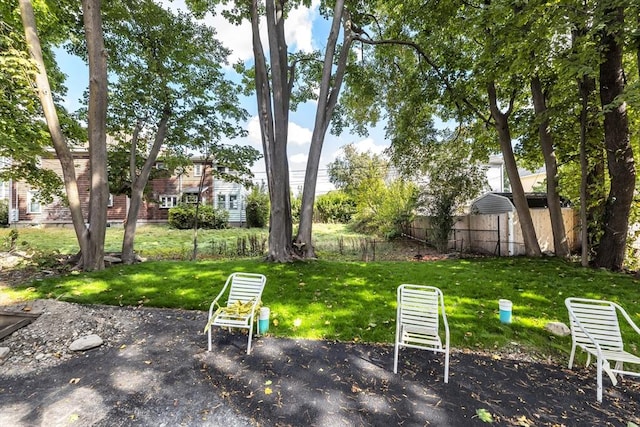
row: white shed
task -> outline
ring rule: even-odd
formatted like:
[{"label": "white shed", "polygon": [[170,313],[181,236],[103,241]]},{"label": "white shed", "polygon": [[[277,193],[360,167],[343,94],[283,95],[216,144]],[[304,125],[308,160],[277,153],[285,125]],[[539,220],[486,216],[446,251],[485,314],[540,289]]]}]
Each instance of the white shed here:
[{"label": "white shed", "polygon": [[471,203],[471,214],[497,214],[511,212],[515,212],[515,207],[508,197],[494,193],[486,193]]}]

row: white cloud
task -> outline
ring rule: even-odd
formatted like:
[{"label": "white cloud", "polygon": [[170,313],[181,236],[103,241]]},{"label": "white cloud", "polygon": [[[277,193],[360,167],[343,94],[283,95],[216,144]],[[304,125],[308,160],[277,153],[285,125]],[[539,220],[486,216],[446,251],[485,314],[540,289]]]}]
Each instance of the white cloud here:
[{"label": "white cloud", "polygon": [[248,138],[253,144],[257,145],[261,145],[261,134],[259,120],[258,116],[252,116],[247,125]]},{"label": "white cloud", "polygon": [[[370,137],[364,139],[357,142],[353,143],[357,151],[361,153],[370,152],[374,154],[383,154],[384,150],[389,147],[386,145],[380,145],[376,144],[374,139]],[[337,149],[330,154],[327,163],[333,162],[339,157],[343,155],[342,147],[338,147]]]},{"label": "white cloud", "polygon": [[290,12],[285,23],[285,36],[289,45],[295,45],[298,50],[309,52],[313,50],[312,31],[313,22],[317,15],[317,12],[320,2],[319,0],[314,0],[310,8],[301,7]]},{"label": "white cloud", "polygon": [[303,145],[310,144],[312,135],[312,130],[298,125],[290,121],[289,120],[288,137],[288,143],[298,145]]},{"label": "white cloud", "polygon": [[[223,6],[221,5],[215,15],[208,12],[202,21],[216,31],[217,37],[225,47],[229,48],[232,52],[228,60],[231,65],[239,60],[245,61],[253,58],[252,43],[252,36],[250,23],[245,20],[239,25],[230,24],[221,14],[223,10],[231,8],[231,6]],[[174,11],[186,11],[188,9],[184,0],[159,0],[164,8]],[[261,38],[266,41],[266,26],[263,25],[265,31],[261,31]]]},{"label": "white cloud", "polygon": [[297,168],[298,165],[306,165],[308,156],[304,153],[297,153],[299,154],[291,155],[289,158],[289,162],[292,167]]},{"label": "white cloud", "polygon": [[[230,64],[234,64],[239,60],[243,62],[253,59],[252,38],[251,26],[249,22],[245,20],[239,25],[234,25],[229,22],[219,13],[214,16],[208,13],[204,20],[206,24],[215,29],[218,38],[225,47],[229,48],[232,52],[228,59]],[[261,25],[261,39],[266,41],[266,26]]]},{"label": "white cloud", "polygon": [[[252,35],[251,25],[248,20],[243,20],[240,26],[229,23],[220,12],[233,6],[221,6],[215,16],[208,12],[202,21],[214,29],[218,38],[225,46],[233,51],[228,60],[232,64],[239,60],[244,61],[253,60]],[[289,46],[296,46],[298,50],[312,51],[312,28],[313,22],[317,15],[319,0],[313,0],[311,9],[303,7],[291,11],[285,23],[285,36]],[[166,8],[174,11],[179,10],[185,11],[187,8],[184,0],[160,0],[161,4]],[[268,43],[266,21],[263,16],[260,21],[260,35],[266,55],[268,51]]]},{"label": "white cloud", "polygon": [[374,154],[381,154],[388,147],[384,145],[377,145],[372,138],[366,138],[362,140],[355,143],[355,147],[359,152],[363,153],[369,151]]},{"label": "white cloud", "polygon": [[[289,123],[288,136],[288,144],[303,145],[310,144],[311,140],[312,132],[310,129],[300,126],[290,121]],[[251,142],[257,145],[261,145],[261,139],[260,126],[258,116],[253,116],[250,120],[247,125],[248,137]]]}]

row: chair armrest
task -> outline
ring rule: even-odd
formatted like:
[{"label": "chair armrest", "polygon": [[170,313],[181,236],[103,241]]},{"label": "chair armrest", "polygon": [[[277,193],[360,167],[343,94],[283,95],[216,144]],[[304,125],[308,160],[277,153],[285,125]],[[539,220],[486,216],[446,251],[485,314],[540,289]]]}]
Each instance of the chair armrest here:
[{"label": "chair armrest", "polygon": [[232,279],[232,276],[229,276],[226,281],[222,289],[213,301],[210,306],[209,313],[209,317],[211,317],[213,313],[215,305],[216,305],[219,300],[224,294]]},{"label": "chair armrest", "polygon": [[616,306],[620,311],[625,319],[632,328],[640,335],[640,328],[635,324],[631,318],[622,307],[621,307],[616,304]]}]

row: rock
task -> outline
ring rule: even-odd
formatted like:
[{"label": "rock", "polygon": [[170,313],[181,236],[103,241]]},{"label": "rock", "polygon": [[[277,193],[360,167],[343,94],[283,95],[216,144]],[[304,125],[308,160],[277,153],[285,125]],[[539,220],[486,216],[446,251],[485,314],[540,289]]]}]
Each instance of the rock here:
[{"label": "rock", "polygon": [[566,336],[571,334],[569,327],[565,324],[561,322],[549,322],[545,325],[545,329],[555,335],[560,336]]},{"label": "rock", "polygon": [[10,349],[7,347],[0,347],[0,363],[4,362],[4,360],[8,357],[10,353]]},{"label": "rock", "polygon": [[96,334],[90,334],[92,335],[87,335],[80,338],[72,342],[69,348],[72,351],[82,351],[94,348],[99,346],[103,344],[102,338]]},{"label": "rock", "polygon": [[121,263],[122,262],[121,258],[115,256],[105,255],[104,257],[104,261],[113,264]]}]

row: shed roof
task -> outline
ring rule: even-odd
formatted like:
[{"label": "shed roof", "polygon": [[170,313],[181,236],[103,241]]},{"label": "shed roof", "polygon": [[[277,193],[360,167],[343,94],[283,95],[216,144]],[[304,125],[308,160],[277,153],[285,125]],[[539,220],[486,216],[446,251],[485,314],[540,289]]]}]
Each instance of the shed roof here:
[{"label": "shed roof", "polygon": [[471,212],[475,214],[496,214],[515,211],[515,207],[508,197],[495,193],[486,193],[474,201],[471,206]]},{"label": "shed roof", "polygon": [[[513,197],[512,193],[505,193],[491,192],[485,194],[474,201],[471,206],[471,212],[481,214],[494,214],[515,211],[515,207],[513,203]],[[546,193],[527,193],[525,194],[527,202],[529,208],[548,208],[547,197]],[[569,201],[561,198],[561,207],[570,207]]]}]

